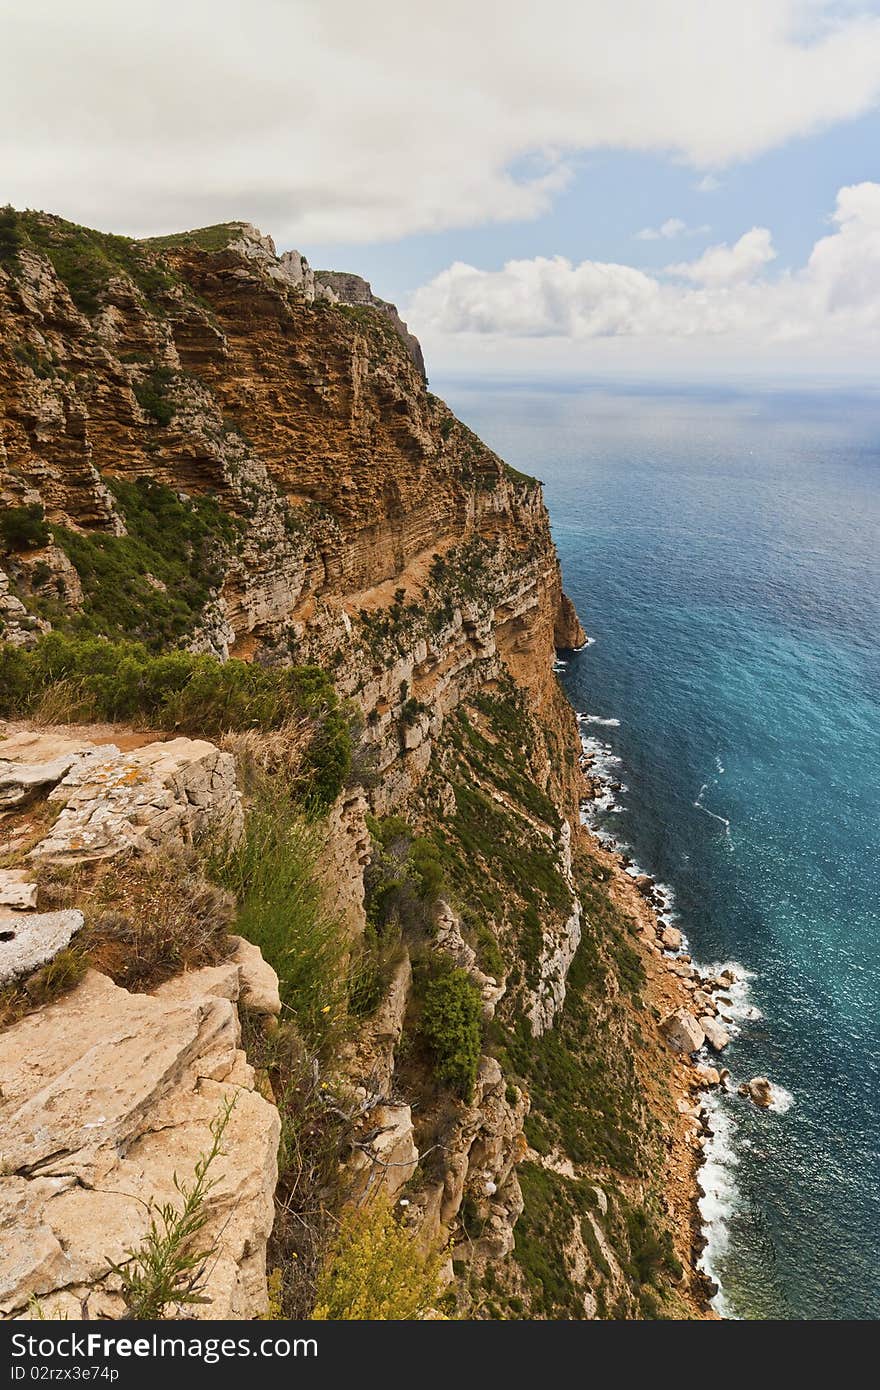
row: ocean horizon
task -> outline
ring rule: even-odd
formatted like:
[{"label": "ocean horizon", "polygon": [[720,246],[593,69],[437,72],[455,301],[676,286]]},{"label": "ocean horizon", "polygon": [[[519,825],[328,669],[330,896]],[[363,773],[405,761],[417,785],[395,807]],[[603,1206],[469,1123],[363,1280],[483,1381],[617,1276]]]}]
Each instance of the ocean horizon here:
[{"label": "ocean horizon", "polygon": [[772,387],[515,380],[445,377],[435,389],[512,466],[542,478],[566,585],[592,642],[567,658],[559,674],[607,792],[586,814],[593,829],[668,887],[671,921],[680,927],[697,962],[732,964],[740,979],[730,1003],[734,1037],[723,1057],[736,1083],[763,1074],[774,1083],[775,1105],[765,1113],[735,1094],[715,1097],[703,1174],[704,1269],[718,1282],[717,1311],[734,1318],[874,1318],[880,1315],[880,1133],[876,1087],[880,1073],[880,877],[876,841],[880,731],[880,583],[876,555],[880,516],[880,394],[850,386]]}]

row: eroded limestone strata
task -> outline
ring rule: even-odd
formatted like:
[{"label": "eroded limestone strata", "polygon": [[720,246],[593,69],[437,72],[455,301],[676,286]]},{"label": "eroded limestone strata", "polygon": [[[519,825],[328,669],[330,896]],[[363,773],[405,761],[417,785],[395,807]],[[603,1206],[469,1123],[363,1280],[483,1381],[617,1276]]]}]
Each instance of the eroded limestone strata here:
[{"label": "eroded limestone strata", "polygon": [[[245,223],[181,238],[103,246],[101,265],[70,270],[77,228],[32,214],[20,247],[0,261],[0,498],[25,528],[1,557],[0,640],[27,649],[51,628],[77,627],[266,664],[317,663],[359,715],[354,774],[323,822],[322,877],[328,902],[355,948],[365,929],[364,876],[374,852],[365,816],[398,813],[441,848],[447,883],[425,943],[406,942],[380,1002],[335,1060],[350,1125],[345,1162],[349,1200],[383,1186],[425,1242],[453,1241],[449,1275],[462,1312],[477,1316],[699,1316],[705,1295],[693,1268],[693,1174],[699,1141],[694,1069],[664,1041],[656,1022],[689,1006],[688,981],[668,969],[652,908],[579,825],[583,781],[575,720],[551,670],[556,649],[578,646],[585,635],[562,586],[539,483],[512,471],[426,390],[420,349],[395,311],[355,277],[318,273]],[[213,1218],[224,1242],[204,1315],[252,1316],[264,1309],[277,1115],[240,1046],[239,1007],[271,1014],[272,984],[243,946],[238,955],[133,995],[93,971],[69,994],[13,1023],[4,1041],[4,1202],[30,1238],[5,1270],[0,1301],[7,1316],[22,1315],[32,1294],[57,1316],[89,1299],[89,1313],[119,1312],[98,1256],[118,1258],[143,1227],[132,1189],[165,1199],[174,1171],[203,1151],[210,1119],[223,1096],[235,1095]],[[0,754],[0,798],[8,819],[43,798],[55,818],[0,883],[10,913],[36,910],[26,869],[146,854],[170,839],[187,840],[215,816],[237,834],[245,809],[229,755],[209,741],[171,738],[121,750],[69,732],[21,729]],[[449,1095],[407,1044],[417,998],[418,947],[444,955],[471,976],[482,999],[484,1048],[470,1098]],[[157,532],[154,574],[141,548],[132,485],[147,478],[171,491],[157,493],[191,560],[185,572]],[[111,602],[96,554],[128,567]],[[555,1270],[542,1269],[533,1231],[542,1224]]]}]

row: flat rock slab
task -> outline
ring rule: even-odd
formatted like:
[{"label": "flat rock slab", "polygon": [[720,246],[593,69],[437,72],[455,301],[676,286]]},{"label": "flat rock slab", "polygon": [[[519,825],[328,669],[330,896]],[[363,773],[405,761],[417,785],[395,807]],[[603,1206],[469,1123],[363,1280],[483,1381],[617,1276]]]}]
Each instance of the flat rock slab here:
[{"label": "flat rock slab", "polygon": [[94,756],[75,762],[52,794],[66,803],[48,836],[31,851],[29,857],[36,862],[76,863],[107,859],[131,851],[146,852],[172,837],[190,838],[212,823],[224,826],[224,833],[240,834],[243,818],[232,755],[203,740],[180,738],[166,742],[155,742],[123,754],[114,747],[98,749]]},{"label": "flat rock slab", "polygon": [[239,966],[231,962],[178,976],[152,995],[134,995],[92,970],[72,992],[5,1030],[0,1056],[0,1231],[15,1231],[15,1239],[0,1240],[0,1315],[19,1316],[36,1296],[49,1317],[80,1316],[78,1299],[88,1294],[90,1317],[103,1308],[117,1317],[123,1312],[108,1265],[142,1242],[150,1221],[149,1202],[181,1204],[174,1180],[191,1181],[197,1159],[211,1147],[210,1126],[230,1099],[235,1101],[212,1176],[204,1249],[212,1251],[204,1294],[210,1300],[188,1316],[250,1318],[266,1310],[265,1247],[272,1224],[279,1123],[278,1111],[254,1089],[254,1074],[239,1046],[238,1014]]},{"label": "flat rock slab", "polygon": [[61,781],[76,768],[98,757],[117,754],[119,750],[113,744],[100,747],[87,740],[34,732],[22,732],[0,742],[0,811],[24,804],[36,797],[51,794]]},{"label": "flat rock slab", "polygon": [[77,908],[45,913],[25,912],[20,913],[0,912],[0,984],[4,984],[16,978],[28,975],[51,960],[68,945],[75,934],[83,926],[84,916]]}]

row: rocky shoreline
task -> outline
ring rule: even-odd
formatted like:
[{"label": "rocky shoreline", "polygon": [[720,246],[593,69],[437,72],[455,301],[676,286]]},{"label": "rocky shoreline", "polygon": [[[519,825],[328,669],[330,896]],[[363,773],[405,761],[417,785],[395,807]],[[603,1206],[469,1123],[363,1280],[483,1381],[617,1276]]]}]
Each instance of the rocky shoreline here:
[{"label": "rocky shoreline", "polygon": [[699,966],[689,953],[686,935],[672,920],[672,891],[640,868],[623,845],[597,824],[597,813],[618,809],[616,796],[627,789],[613,766],[620,761],[595,739],[583,735],[584,717],[579,715],[583,748],[580,764],[586,790],[581,804],[582,831],[588,836],[592,853],[598,856],[609,871],[618,901],[637,923],[648,973],[647,1003],[658,1012],[658,1028],[669,1049],[671,1065],[669,1078],[675,1106],[665,1178],[670,1214],[695,1277],[693,1286],[704,1317],[723,1317],[711,1304],[720,1291],[718,1283],[700,1265],[709,1240],[709,1225],[699,1207],[704,1194],[699,1178],[714,1134],[711,1093],[736,1094],[763,1110],[773,1108],[778,1094],[766,1076],[735,1084],[722,1058],[737,1030],[731,990],[744,987],[744,978],[731,967]]}]

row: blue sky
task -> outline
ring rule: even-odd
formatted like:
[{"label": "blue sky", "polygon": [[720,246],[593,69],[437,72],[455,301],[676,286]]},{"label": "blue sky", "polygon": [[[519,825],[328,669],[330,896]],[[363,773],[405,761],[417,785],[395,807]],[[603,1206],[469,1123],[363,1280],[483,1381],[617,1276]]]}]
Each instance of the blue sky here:
[{"label": "blue sky", "polygon": [[0,61],[0,201],[45,208],[89,225],[143,237],[237,218],[255,223],[284,249],[296,246],[317,266],[358,271],[404,310],[435,366],[480,370],[734,371],[869,374],[880,343],[880,0],[541,0],[324,0],[156,0],[140,9],[109,0],[32,0],[5,15]]},{"label": "blue sky", "polygon": [[[774,271],[804,264],[816,239],[825,234],[839,187],[880,178],[880,110],[860,118],[847,120],[819,134],[790,138],[783,146],[719,172],[715,191],[698,192],[702,174],[678,161],[660,155],[607,151],[581,155],[571,187],[556,195],[550,210],[539,218],[447,230],[373,243],[334,241],[319,242],[300,247],[316,267],[353,269],[373,283],[374,293],[403,304],[417,287],[457,259],[492,269],[512,258],[562,255],[574,261],[588,259],[623,262],[651,271],[695,253],[712,243],[735,240],[754,225],[770,227],[779,255]],[[709,223],[710,232],[668,240],[638,241],[635,236],[644,227],[655,227],[676,216],[695,229]]]}]

